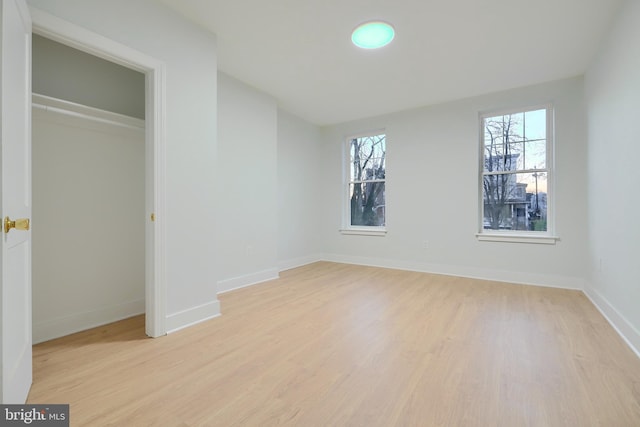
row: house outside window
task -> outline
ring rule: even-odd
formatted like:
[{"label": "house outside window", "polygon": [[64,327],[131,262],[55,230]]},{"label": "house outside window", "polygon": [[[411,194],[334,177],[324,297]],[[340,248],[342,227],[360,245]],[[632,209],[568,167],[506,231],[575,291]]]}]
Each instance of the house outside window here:
[{"label": "house outside window", "polygon": [[552,189],[552,151],[553,135],[552,108],[548,106],[486,114],[480,116],[481,126],[480,219],[481,224],[478,236],[501,236],[507,240],[509,236],[552,237],[553,225],[550,202]]},{"label": "house outside window", "polygon": [[349,137],[346,141],[345,154],[345,211],[342,232],[346,234],[362,234],[383,235],[386,230],[386,137],[383,131],[369,134]]}]

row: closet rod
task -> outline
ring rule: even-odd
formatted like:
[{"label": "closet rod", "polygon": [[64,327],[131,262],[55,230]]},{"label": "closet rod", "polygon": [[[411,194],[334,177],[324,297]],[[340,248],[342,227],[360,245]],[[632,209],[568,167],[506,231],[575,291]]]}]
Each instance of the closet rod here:
[{"label": "closet rod", "polygon": [[143,120],[82,105],[50,97],[37,94],[33,94],[33,98],[32,107],[45,111],[52,112],[64,115],[110,125],[133,130],[145,130],[145,124]]}]

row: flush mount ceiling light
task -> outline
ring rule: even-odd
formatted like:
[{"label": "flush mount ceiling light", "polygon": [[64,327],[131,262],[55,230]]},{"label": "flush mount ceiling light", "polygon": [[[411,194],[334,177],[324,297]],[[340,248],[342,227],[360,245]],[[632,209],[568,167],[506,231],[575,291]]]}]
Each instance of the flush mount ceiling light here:
[{"label": "flush mount ceiling light", "polygon": [[394,28],[388,23],[381,21],[370,21],[360,25],[352,32],[352,42],[357,46],[364,49],[375,49],[380,48],[390,43],[393,39],[395,35]]}]

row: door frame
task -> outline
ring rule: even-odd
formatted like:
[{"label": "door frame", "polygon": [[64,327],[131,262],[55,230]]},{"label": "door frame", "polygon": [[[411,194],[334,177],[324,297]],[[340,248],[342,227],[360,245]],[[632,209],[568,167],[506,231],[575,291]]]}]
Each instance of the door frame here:
[{"label": "door frame", "polygon": [[166,335],[166,307],[165,238],[165,176],[166,172],[165,159],[165,115],[166,109],[165,102],[165,64],[158,60],[99,34],[90,31],[36,8],[30,8],[33,27],[32,32],[55,41],[145,74],[145,208],[146,212],[145,249],[145,328],[147,336],[156,337]]}]

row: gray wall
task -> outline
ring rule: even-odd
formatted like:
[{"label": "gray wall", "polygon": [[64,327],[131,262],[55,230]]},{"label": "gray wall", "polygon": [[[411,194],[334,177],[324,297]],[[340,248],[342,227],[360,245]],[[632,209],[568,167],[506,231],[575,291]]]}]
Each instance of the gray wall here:
[{"label": "gray wall", "polygon": [[[278,268],[282,269],[320,259],[367,264],[538,285],[583,289],[588,278],[587,259],[587,172],[584,91],[584,79],[578,77],[548,83],[322,128],[306,123],[292,114],[279,110],[277,165],[273,165],[271,158],[260,167],[268,165],[265,176],[272,177],[272,168],[277,168],[278,220]],[[540,105],[553,104],[555,116],[555,207],[556,233],[560,239],[554,244],[480,242],[476,238],[479,211],[478,192],[479,112]],[[388,146],[387,155],[387,231],[386,237],[340,234],[343,204],[342,149],[346,135],[386,128]],[[251,89],[243,86],[244,96],[225,89],[227,95],[220,98],[220,109],[234,108],[237,112],[235,126],[254,126],[255,120],[242,124],[241,104],[249,102]],[[244,226],[229,216],[230,227],[242,235]],[[263,172],[239,178],[244,182],[259,181]],[[241,141],[248,154],[259,141]],[[239,242],[230,242],[234,233],[228,232],[227,241],[232,249]],[[247,256],[238,248],[234,263]],[[235,145],[236,156],[242,156],[241,145]],[[247,262],[244,274],[250,277],[251,268]],[[271,129],[262,124],[254,129]],[[271,147],[269,138],[264,143]],[[271,180],[267,187],[271,193]]]},{"label": "gray wall", "polygon": [[223,73],[218,73],[219,128],[218,133],[218,185],[219,220],[217,236],[219,244],[218,257],[221,278],[217,291],[224,291],[246,284],[277,277],[277,122],[277,107],[274,98],[257,91]]},{"label": "gray wall", "polygon": [[317,260],[320,253],[320,194],[318,186],[322,181],[319,174],[322,166],[318,161],[321,147],[321,129],[291,114],[278,109],[274,99],[219,71],[218,76],[219,93],[218,196],[219,208],[218,238],[219,245],[217,256],[221,278],[218,284],[218,291],[224,291],[277,277],[279,270],[293,267]]},{"label": "gray wall", "polygon": [[280,269],[290,268],[316,260],[322,252],[320,245],[320,225],[325,219],[321,214],[321,198],[323,182],[321,172],[324,166],[319,160],[322,138],[322,134],[320,129],[285,111],[278,110],[278,156],[277,163],[278,185],[278,260]]},{"label": "gray wall", "polygon": [[34,34],[32,45],[32,91],[36,93],[141,119],[145,119],[145,77],[142,73],[132,70]]},{"label": "gray wall", "polygon": [[604,43],[599,56],[586,75],[586,96],[588,112],[588,178],[589,200],[587,212],[589,220],[589,252],[588,262],[591,278],[587,293],[635,347],[640,356],[640,228],[638,216],[640,209],[638,187],[640,183],[638,121],[640,112],[640,4],[637,0],[628,0],[620,11],[612,31]]},{"label": "gray wall", "polygon": [[[322,245],[328,259],[498,280],[582,289],[586,278],[586,182],[585,125],[582,78],[574,78],[462,100],[329,127],[325,129],[324,145],[319,163],[323,165],[321,188],[326,192],[322,205]],[[555,113],[555,171],[556,233],[561,239],[554,245],[478,241],[475,235],[478,231],[479,151],[479,112],[539,105],[552,102]],[[342,182],[343,147],[346,136],[375,129],[386,129],[387,141],[387,227],[387,236],[381,237],[344,235],[340,234],[344,189]]]}]

